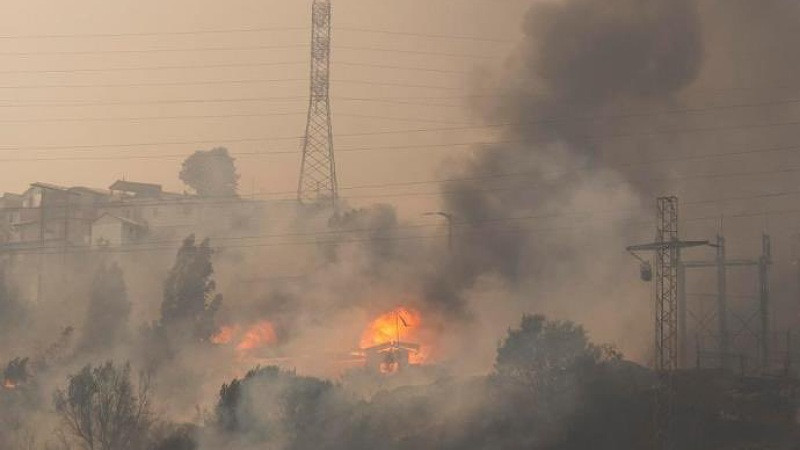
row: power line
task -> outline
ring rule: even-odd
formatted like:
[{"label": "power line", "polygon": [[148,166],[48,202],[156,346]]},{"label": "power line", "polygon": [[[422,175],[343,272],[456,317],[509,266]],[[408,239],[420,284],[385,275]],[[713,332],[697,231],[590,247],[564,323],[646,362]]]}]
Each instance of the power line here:
[{"label": "power line", "polygon": [[[307,26],[299,26],[295,27],[246,27],[222,29],[158,31],[130,32],[86,33],[5,35],[0,35],[0,39],[8,40],[17,39],[54,39],[77,38],[96,38],[158,36],[215,34],[245,33],[287,31],[310,31]],[[419,37],[477,41],[496,42],[514,42],[516,40],[476,36],[410,32],[399,30],[387,30],[369,29],[357,27],[336,27],[337,31],[359,32],[364,33],[399,35]]]},{"label": "power line", "polygon": [[64,69],[24,69],[4,70],[0,71],[0,74],[40,74],[63,73],[92,73],[115,72],[126,72],[135,71],[158,70],[195,69],[218,68],[257,67],[300,65],[307,64],[307,61],[289,61],[285,62],[242,63],[202,64],[170,65],[130,67],[94,68]]},{"label": "power line", "polygon": [[[243,102],[252,101],[279,100],[307,99],[307,96],[283,96],[281,97],[261,97],[230,99],[207,99],[134,101],[116,101],[103,102],[99,101],[44,103],[32,103],[0,104],[0,108],[47,107],[88,106],[97,106],[137,104],[199,103],[210,102]],[[332,97],[339,100],[351,100],[385,102],[448,107],[463,107],[462,101],[473,98],[504,98],[511,97],[515,95],[498,93],[490,94],[473,94],[466,93],[458,95],[414,96],[405,95],[401,97],[397,96],[387,97]],[[707,109],[723,109],[764,105],[775,105],[798,102],[798,99],[783,99],[779,100],[742,104],[724,105],[696,108],[682,108],[649,112],[635,113],[643,115],[669,114],[683,112],[692,112]],[[458,100],[458,103],[446,103],[412,102],[407,100]],[[619,116],[610,115],[608,116],[591,116],[595,118],[614,118]]]},{"label": "power line", "polygon": [[[549,228],[538,228],[530,229],[518,227],[506,230],[491,230],[484,228],[475,228],[463,229],[463,225],[473,225],[483,223],[497,223],[533,220],[547,218],[559,218],[577,216],[586,216],[588,220],[592,215],[634,211],[631,209],[618,209],[614,210],[594,211],[566,214],[562,213],[532,216],[497,218],[481,220],[473,222],[459,222],[455,231],[456,235],[491,233],[496,234],[514,233],[518,234],[551,230],[556,231],[562,231],[566,229],[578,228],[575,223]],[[390,236],[363,238],[276,242],[240,244],[212,245],[216,249],[241,248],[254,248],[280,246],[293,246],[339,244],[382,241],[401,241],[445,238],[448,234],[434,234],[432,235]],[[46,254],[53,254],[99,252],[115,253],[169,251],[175,251],[177,246],[154,245],[150,243],[144,243],[115,248],[100,248],[57,246],[42,246],[0,250],[13,253]],[[743,213],[724,216],[728,218],[760,217],[767,215],[800,213],[800,209],[791,209],[752,213]],[[632,224],[650,225],[652,221],[643,221],[628,218],[613,220],[619,222],[628,222]],[[411,225],[394,227],[388,230],[395,230],[403,228],[417,228],[434,227],[439,225]],[[684,221],[717,220],[717,216],[684,219]],[[332,234],[326,231],[309,233],[305,235],[326,234]],[[263,237],[232,237],[229,239],[247,239]],[[362,230],[348,231],[344,230],[341,234],[364,231]],[[594,218],[589,226],[594,225],[598,219]],[[271,237],[279,237],[282,235],[271,235]]]},{"label": "power line", "polygon": [[140,49],[117,49],[95,50],[71,50],[49,51],[9,52],[0,52],[0,56],[39,56],[70,55],[132,54],[165,53],[196,52],[217,51],[249,51],[262,50],[285,49],[308,47],[309,43],[295,43],[293,44],[271,45],[241,46],[229,46],[225,47],[221,46],[185,48],[162,48]]},{"label": "power line", "polygon": [[[107,106],[140,105],[185,104],[235,103],[251,103],[276,101],[283,102],[297,100],[307,100],[307,96],[286,96],[282,97],[215,98],[201,99],[165,100],[98,101],[78,102],[40,103],[14,104],[0,104],[0,108],[34,108],[75,107]],[[422,102],[409,101],[399,97],[377,97],[373,98],[361,97],[341,97],[332,97],[333,100],[359,102],[367,102],[422,106],[453,108],[464,108],[463,104],[457,104]]]},{"label": "power line", "polygon": [[126,121],[163,120],[188,119],[226,119],[247,118],[268,117],[281,116],[304,115],[305,111],[290,111],[288,112],[260,113],[248,114],[197,115],[150,116],[110,117],[78,117],[56,118],[24,119],[0,120],[0,123],[26,123],[69,122],[103,122]]},{"label": "power line", "polygon": [[[31,51],[21,52],[0,52],[0,56],[42,56],[65,55],[91,55],[114,54],[143,54],[166,53],[221,51],[249,51],[283,49],[287,49],[303,47],[309,47],[310,43],[297,43],[295,44],[269,45],[241,46],[232,46],[224,47],[220,46],[204,47],[182,48],[122,49],[88,50]],[[481,55],[466,53],[459,53],[404,49],[350,45],[335,46],[336,50],[372,51],[376,52],[410,54],[480,59],[489,59],[496,58],[496,55]]]},{"label": "power line", "polygon": [[383,30],[354,27],[337,27],[337,30],[378,34],[397,35],[430,38],[442,38],[463,40],[505,43],[516,42],[516,40],[510,39],[491,38],[478,36],[460,35],[437,34],[409,32],[403,31]]},{"label": "power line", "polygon": [[272,31],[293,31],[297,30],[308,31],[308,27],[262,27],[200,30],[184,30],[166,31],[138,32],[88,33],[66,34],[40,34],[36,35],[32,34],[22,35],[1,35],[0,39],[39,39],[62,38],[126,37],[147,36],[180,35],[214,34],[227,33],[242,33]]},{"label": "power line", "polygon": [[[597,116],[581,116],[554,118],[543,118],[538,121],[541,123],[549,123],[565,121],[586,121],[641,117],[648,117],[662,115],[703,112],[747,108],[793,104],[800,103],[800,99],[793,98],[780,100],[746,103],[700,107],[673,108],[659,111],[650,111]],[[435,87],[427,85],[412,85],[389,83],[374,83],[369,81],[353,80],[338,80],[342,82],[365,84],[383,84],[408,87]],[[240,99],[221,99],[212,101],[227,102],[257,101],[257,99]],[[294,97],[275,97],[279,99],[299,99],[303,97],[296,96]],[[26,122],[34,120],[19,119],[13,122]],[[79,119],[75,118],[69,120],[97,120],[93,118]],[[107,104],[129,104],[124,102],[110,102]],[[103,118],[98,120],[125,120],[121,119]],[[443,122],[444,123],[468,125],[464,123]],[[292,79],[272,81],[301,81]],[[140,104],[149,102],[130,102],[130,104]],[[59,119],[43,119],[43,121],[50,121]],[[95,87],[92,85],[80,86],[83,87]],[[188,102],[204,102],[203,100],[197,101],[187,101]],[[532,124],[537,122],[532,121],[525,124]],[[242,80],[246,81],[262,81],[260,80]],[[368,99],[361,99],[368,102]],[[378,117],[373,115],[369,117]]]},{"label": "power line", "polygon": [[[258,205],[263,204],[273,204],[280,201],[291,201],[294,197],[279,198],[264,200],[254,200],[237,197],[214,199],[204,199],[193,197],[187,197],[179,199],[126,203],[118,202],[103,205],[103,209],[174,205],[198,206],[210,206],[226,204]],[[461,189],[418,193],[402,193],[350,195],[346,198],[358,198],[409,197],[440,195],[465,192],[482,193],[509,191],[517,191],[533,189],[545,181],[524,186],[505,186],[490,188]],[[488,175],[487,176],[455,178],[414,182],[387,183],[376,185],[347,186],[342,188],[347,190],[414,184],[420,184],[441,183],[463,181],[475,181],[493,178],[500,178],[539,175],[546,178],[551,178],[567,174],[572,171],[546,174],[532,172],[525,172]],[[648,178],[653,181],[673,181],[693,179],[700,179],[727,178],[745,176],[772,175],[779,173],[791,173],[800,172],[800,168],[787,168],[777,170],[746,172],[699,174],[654,178]],[[800,194],[800,191],[782,191],[762,194],[751,195],[720,199],[684,202],[684,206],[737,200],[756,199]],[[295,194],[295,191],[279,191],[275,192],[263,192],[247,198],[261,197],[280,194],[287,195]],[[66,209],[71,205],[57,205],[49,208],[53,210]],[[17,207],[10,207],[5,210],[23,210],[31,208]],[[584,170],[589,168],[573,169],[573,171]]]},{"label": "power line", "polygon": [[387,52],[390,53],[415,54],[426,55],[465,58],[474,59],[490,59],[497,58],[497,55],[480,55],[464,53],[439,52],[433,51],[398,49],[394,49],[377,47],[345,46],[338,45],[334,48],[337,50],[341,49],[363,51]]},{"label": "power line", "polygon": [[[716,111],[734,109],[782,105],[800,103],[800,99],[784,99],[784,100],[749,103],[673,109],[599,116],[552,118],[542,119],[542,122],[605,120],[614,119],[688,113]],[[0,105],[0,108],[14,108],[48,106],[57,107],[132,105],[163,104],[222,103],[228,102],[235,103],[249,103],[276,100],[297,100],[306,98],[301,96],[289,97],[233,98],[224,98],[203,100],[127,101],[93,102],[78,102],[55,104],[12,105]],[[25,123],[23,122],[96,121],[145,120],[195,118],[257,117],[276,115],[284,115],[293,113],[267,113],[262,114],[202,116],[204,115],[132,117],[73,118],[17,119],[1,122]],[[339,100],[350,101],[381,102],[442,107],[458,107],[458,105],[448,105],[419,102],[409,102],[352,97],[340,97]],[[440,121],[434,119],[424,119],[416,118],[412,119],[371,115],[367,116],[352,115],[350,116],[395,120],[430,121],[449,124],[466,124],[462,122]]]},{"label": "power line", "polygon": [[[248,84],[272,82],[306,82],[309,80],[302,78],[288,78],[274,79],[257,78],[253,79],[215,80],[191,81],[120,83],[100,84],[96,83],[90,84],[61,84],[27,85],[0,85],[0,89],[32,89],[55,88],[97,88],[130,87],[175,86],[190,86],[213,85],[238,84]],[[351,84],[415,88],[433,89],[459,91],[464,89],[463,87],[441,86],[422,84],[411,84],[362,80],[337,79],[332,81],[338,83],[347,83]]]},{"label": "power line", "polygon": [[271,82],[299,82],[308,80],[298,78],[266,79],[261,78],[257,79],[214,80],[194,81],[184,81],[140,83],[118,83],[100,84],[96,83],[90,84],[72,84],[28,85],[0,85],[0,89],[32,89],[55,88],[100,88],[123,87],[139,87],[162,86],[194,86],[211,85],[234,84],[247,84]]},{"label": "power line", "polygon": [[[133,67],[91,68],[63,69],[24,69],[4,70],[0,71],[0,74],[25,74],[80,73],[125,72],[153,70],[199,69],[216,68],[243,68],[308,64],[308,61],[286,61],[288,62],[242,63],[200,64],[176,65],[146,66]],[[456,74],[464,75],[468,73],[462,70],[452,70],[428,67],[413,67],[398,65],[345,62],[332,61],[332,66],[344,66],[363,67],[425,72]]]},{"label": "power line", "polygon": [[[800,125],[800,120],[793,121],[741,124],[713,126],[709,127],[677,128],[638,132],[622,132],[593,135],[575,136],[591,141],[601,141],[627,137],[657,136],[662,135],[699,133],[732,130],[737,131]],[[0,148],[0,150],[47,149],[100,148],[115,147],[129,147],[159,145],[194,144],[212,143],[221,141],[230,142],[264,142],[301,139],[303,136],[286,136],[284,137],[241,138],[188,141],[115,144],[98,145],[94,144],[87,145],[51,146],[21,146]],[[475,131],[519,125],[528,125],[547,122],[549,121],[535,121],[509,122],[469,126],[462,126],[431,128],[423,128],[350,133],[337,133],[338,137],[356,137],[401,134],[410,134],[453,131]],[[528,144],[540,142],[549,142],[546,138],[523,141]]]},{"label": "power line", "polygon": [[[242,113],[206,115],[183,115],[161,116],[97,117],[77,117],[55,118],[20,119],[0,120],[0,123],[48,123],[71,122],[115,122],[122,121],[137,122],[151,120],[175,120],[208,119],[227,119],[271,117],[282,116],[305,115],[307,111],[289,111],[287,112],[257,113]],[[463,122],[443,121],[436,119],[420,117],[415,118],[403,117],[374,115],[354,114],[340,113],[338,117],[348,117],[387,120],[403,122],[416,122],[435,123],[455,125],[463,125],[468,123]]]}]

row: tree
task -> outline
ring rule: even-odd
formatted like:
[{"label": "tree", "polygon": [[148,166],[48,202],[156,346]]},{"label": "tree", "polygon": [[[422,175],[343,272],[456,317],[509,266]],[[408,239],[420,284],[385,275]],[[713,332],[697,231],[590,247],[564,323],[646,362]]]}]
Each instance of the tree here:
[{"label": "tree", "polygon": [[196,246],[195,235],[190,235],[184,241],[177,254],[176,260],[164,284],[163,300],[161,307],[161,326],[171,329],[178,329],[184,331],[188,331],[196,338],[203,341],[208,340],[215,331],[214,316],[222,302],[222,294],[215,292],[217,283],[212,279],[213,267],[211,260],[212,252],[207,238]]},{"label": "tree", "polygon": [[586,368],[590,368],[607,359],[617,359],[621,356],[611,348],[597,345],[591,343],[582,327],[568,321],[549,321],[542,315],[524,315],[521,321],[520,328],[509,330],[508,335],[498,348],[495,365],[495,372],[497,376],[524,384],[536,391],[557,387],[571,381]]},{"label": "tree", "polygon": [[119,266],[115,263],[110,265],[103,264],[95,273],[91,288],[90,301],[83,332],[81,347],[88,350],[95,350],[103,348],[110,348],[126,334],[131,307],[128,297],[123,273]]},{"label": "tree", "polygon": [[[294,448],[315,448],[322,439],[320,434],[326,417],[332,414],[329,407],[336,402],[332,399],[335,392],[334,386],[329,382],[310,377],[302,377],[274,366],[252,369],[241,380],[235,379],[230,383],[222,386],[216,408],[217,425],[222,431],[246,434],[256,441],[267,442],[278,436],[293,443]],[[315,446],[307,446],[311,442],[316,442]]]},{"label": "tree", "polygon": [[129,363],[118,369],[111,361],[96,367],[86,366],[78,373],[70,376],[67,390],[58,390],[54,396],[54,407],[66,428],[83,448],[91,450],[136,450],[144,448],[152,420],[149,399],[149,382],[146,376],[141,378],[138,388],[134,386],[130,378],[131,369]]},{"label": "tree", "polygon": [[236,170],[234,159],[229,154],[227,148],[220,147],[206,151],[198,150],[183,162],[180,178],[183,182],[195,190],[198,195],[206,197],[215,197],[236,196],[239,177]]},{"label": "tree", "polygon": [[25,357],[17,357],[9,362],[6,367],[3,374],[3,387],[15,387],[28,381],[30,374],[28,367],[29,358]]},{"label": "tree", "polygon": [[198,430],[195,425],[185,424],[175,425],[177,424],[166,423],[155,427],[154,435],[151,444],[147,450],[196,450],[199,446],[196,437]]},{"label": "tree", "polygon": [[9,278],[8,270],[5,263],[0,263],[0,335],[2,335],[18,326],[23,320],[26,311],[19,299],[18,293],[15,287]]}]

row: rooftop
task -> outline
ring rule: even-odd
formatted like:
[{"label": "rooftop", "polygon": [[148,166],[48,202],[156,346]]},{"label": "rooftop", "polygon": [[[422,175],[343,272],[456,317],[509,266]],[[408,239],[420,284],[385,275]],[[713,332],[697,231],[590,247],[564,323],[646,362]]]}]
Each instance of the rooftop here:
[{"label": "rooftop", "polygon": [[131,193],[144,196],[159,196],[162,192],[162,186],[159,184],[155,184],[138,182],[134,182],[123,180],[118,180],[108,188],[113,191],[119,191]]}]

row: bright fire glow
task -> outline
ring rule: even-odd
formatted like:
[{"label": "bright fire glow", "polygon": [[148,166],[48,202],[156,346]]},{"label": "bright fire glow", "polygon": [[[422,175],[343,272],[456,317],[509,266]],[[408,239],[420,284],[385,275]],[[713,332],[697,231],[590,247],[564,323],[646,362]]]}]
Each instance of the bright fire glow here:
[{"label": "bright fire glow", "polygon": [[217,332],[211,337],[210,341],[217,345],[231,345],[235,344],[235,348],[240,355],[266,346],[271,345],[277,342],[277,336],[274,330],[272,323],[266,320],[262,320],[247,328],[242,332],[242,326],[236,325],[229,325],[221,326]]},{"label": "bright fire glow", "polygon": [[236,347],[237,351],[244,352],[260,348],[274,343],[278,340],[272,324],[268,321],[260,321],[248,329]]},{"label": "bright fire glow", "polygon": [[379,316],[369,323],[362,335],[360,345],[362,349],[388,343],[400,342],[421,344],[420,350],[409,354],[409,362],[413,364],[419,364],[425,361],[428,353],[428,349],[421,340],[420,329],[422,322],[422,316],[418,310],[405,307],[400,307]]},{"label": "bright fire glow", "polygon": [[418,329],[421,322],[421,314],[416,310],[403,307],[399,307],[391,311],[381,315],[372,321],[362,335],[361,342],[361,347],[365,348],[386,343],[396,342],[398,338],[402,341],[413,340],[418,333]]},{"label": "bright fire glow", "polygon": [[3,387],[10,390],[14,389],[17,387],[16,383],[9,379],[5,379],[3,383]]},{"label": "bright fire glow", "polygon": [[216,334],[211,337],[211,342],[218,345],[228,344],[232,342],[234,337],[239,331],[239,326],[222,326]]}]

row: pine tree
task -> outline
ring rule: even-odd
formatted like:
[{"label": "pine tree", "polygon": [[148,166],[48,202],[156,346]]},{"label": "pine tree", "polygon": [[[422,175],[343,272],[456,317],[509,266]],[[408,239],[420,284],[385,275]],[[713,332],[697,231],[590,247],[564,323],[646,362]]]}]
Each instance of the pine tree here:
[{"label": "pine tree", "polygon": [[205,239],[197,246],[194,235],[189,235],[184,241],[177,254],[176,260],[164,284],[163,299],[161,307],[161,325],[169,330],[179,329],[190,332],[194,338],[204,341],[209,339],[214,332],[214,315],[221,305],[222,301],[222,294],[216,292],[216,282],[212,279],[213,269],[211,258],[213,252],[209,245],[209,240]]}]

